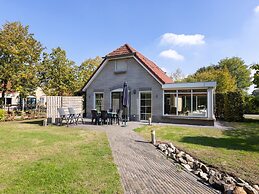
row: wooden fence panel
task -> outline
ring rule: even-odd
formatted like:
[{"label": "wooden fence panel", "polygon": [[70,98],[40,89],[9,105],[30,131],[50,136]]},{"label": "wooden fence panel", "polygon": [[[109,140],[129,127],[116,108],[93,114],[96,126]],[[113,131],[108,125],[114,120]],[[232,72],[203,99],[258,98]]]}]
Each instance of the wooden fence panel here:
[{"label": "wooden fence panel", "polygon": [[47,96],[47,122],[50,123],[56,123],[56,121],[59,117],[60,118],[58,111],[56,110],[61,107],[64,108],[65,112],[68,113],[68,108],[70,107],[74,108],[77,113],[82,113],[83,111],[83,97],[81,96]]}]

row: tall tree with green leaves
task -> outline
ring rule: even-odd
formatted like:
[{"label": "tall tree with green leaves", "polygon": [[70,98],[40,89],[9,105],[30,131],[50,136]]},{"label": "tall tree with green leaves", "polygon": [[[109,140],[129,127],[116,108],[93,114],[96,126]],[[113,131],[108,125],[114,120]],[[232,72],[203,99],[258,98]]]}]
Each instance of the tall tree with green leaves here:
[{"label": "tall tree with green leaves", "polygon": [[101,57],[97,56],[94,58],[89,58],[84,61],[78,68],[78,80],[77,89],[78,91],[82,89],[85,84],[89,79],[91,76],[101,63],[103,59]]},{"label": "tall tree with green leaves", "polygon": [[253,84],[255,84],[258,89],[259,87],[259,64],[254,64],[254,66],[253,64],[251,68],[254,70],[255,70],[255,72],[253,76]]},{"label": "tall tree with green leaves", "polygon": [[218,62],[218,66],[222,69],[223,68],[227,68],[230,73],[236,80],[237,84],[237,88],[240,90],[246,91],[251,84],[252,84],[250,75],[251,73],[250,68],[245,64],[244,60],[238,57],[230,57],[232,58],[227,58],[223,59]]},{"label": "tall tree with green leaves", "polygon": [[18,91],[24,97],[30,93],[30,92],[35,90],[38,85],[38,81],[36,75],[37,69],[37,65],[40,59],[40,56],[43,50],[41,43],[35,39],[33,34],[29,32],[29,26],[24,26],[19,22],[7,22],[0,30],[0,81],[2,96],[2,104],[4,99],[5,93],[9,91]]},{"label": "tall tree with green leaves", "polygon": [[195,82],[212,81],[216,81],[217,83],[216,92],[224,93],[227,92],[232,92],[237,90],[236,80],[235,79],[226,68],[222,69],[215,69],[214,68],[204,71],[200,71],[196,73],[193,75],[191,75],[184,79],[183,81],[190,82]]},{"label": "tall tree with green leaves", "polygon": [[41,84],[42,89],[46,95],[55,96],[66,96],[73,95],[77,86],[76,77],[77,79],[75,63],[67,58],[65,50],[63,50],[59,47],[53,49],[52,50],[51,54],[43,53],[43,59],[39,69],[39,76]]}]

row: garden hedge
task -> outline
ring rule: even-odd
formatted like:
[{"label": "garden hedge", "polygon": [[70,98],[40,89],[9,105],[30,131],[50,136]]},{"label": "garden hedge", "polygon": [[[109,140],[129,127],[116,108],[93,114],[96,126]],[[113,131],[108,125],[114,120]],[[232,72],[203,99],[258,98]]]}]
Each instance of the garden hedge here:
[{"label": "garden hedge", "polygon": [[240,92],[228,92],[226,93],[217,93],[216,96],[216,110],[215,114],[216,118],[220,120],[231,121],[241,121],[245,118],[243,117],[244,113],[244,101],[243,94]]},{"label": "garden hedge", "polygon": [[3,121],[5,119],[5,115],[6,113],[4,109],[0,109],[0,121]]}]

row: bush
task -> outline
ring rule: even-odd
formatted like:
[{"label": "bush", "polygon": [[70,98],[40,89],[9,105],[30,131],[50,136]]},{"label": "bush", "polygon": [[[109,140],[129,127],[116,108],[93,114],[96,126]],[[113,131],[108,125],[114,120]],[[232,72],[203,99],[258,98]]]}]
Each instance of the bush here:
[{"label": "bush", "polygon": [[0,121],[1,121],[5,120],[5,116],[6,112],[4,109],[0,109]]},{"label": "bush", "polygon": [[228,92],[226,93],[217,93],[216,96],[216,112],[215,114],[217,119],[221,120],[230,121],[241,121],[245,118],[243,117],[244,111],[244,101],[243,96],[241,92]]}]

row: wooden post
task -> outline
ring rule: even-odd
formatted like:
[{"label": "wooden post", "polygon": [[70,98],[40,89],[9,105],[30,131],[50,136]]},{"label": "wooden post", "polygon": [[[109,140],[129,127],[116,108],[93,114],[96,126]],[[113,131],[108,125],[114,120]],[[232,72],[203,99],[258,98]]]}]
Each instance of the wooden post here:
[{"label": "wooden post", "polygon": [[151,141],[154,146],[156,143],[155,130],[153,128],[151,131]]}]

